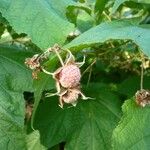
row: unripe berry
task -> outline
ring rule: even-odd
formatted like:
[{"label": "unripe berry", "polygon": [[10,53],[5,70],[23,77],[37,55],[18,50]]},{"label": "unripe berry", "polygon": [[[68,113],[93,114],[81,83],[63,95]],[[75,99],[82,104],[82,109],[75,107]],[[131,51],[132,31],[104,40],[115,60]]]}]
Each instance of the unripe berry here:
[{"label": "unripe berry", "polygon": [[60,72],[59,75],[59,81],[62,87],[67,88],[72,88],[78,86],[80,81],[81,77],[80,69],[75,65],[71,64],[72,65],[68,65],[64,67],[63,68]]},{"label": "unripe berry", "polygon": [[63,94],[62,98],[65,103],[72,104],[76,102],[79,96],[79,93],[74,90],[70,91],[68,91],[64,96]]}]

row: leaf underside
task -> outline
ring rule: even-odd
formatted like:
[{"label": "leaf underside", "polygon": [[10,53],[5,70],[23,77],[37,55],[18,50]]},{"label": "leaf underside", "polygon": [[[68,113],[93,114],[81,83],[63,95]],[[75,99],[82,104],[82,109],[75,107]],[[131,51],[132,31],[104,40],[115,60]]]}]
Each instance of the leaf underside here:
[{"label": "leaf underside", "polygon": [[137,44],[142,51],[148,56],[150,57],[150,49],[149,51],[150,43],[150,25],[148,25],[148,24],[144,26],[142,25],[138,25],[137,21],[131,19],[127,20],[120,20],[103,23],[83,33],[83,34],[76,38],[67,45],[64,47],[70,48],[83,49],[81,48],[87,47],[93,44],[107,42],[105,41],[112,40],[131,40],[136,44]]}]

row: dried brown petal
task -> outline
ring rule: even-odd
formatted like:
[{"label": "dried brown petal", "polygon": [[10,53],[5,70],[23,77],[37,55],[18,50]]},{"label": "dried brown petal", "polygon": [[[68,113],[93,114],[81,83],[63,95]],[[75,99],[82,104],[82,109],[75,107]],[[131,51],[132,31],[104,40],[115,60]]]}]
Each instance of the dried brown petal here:
[{"label": "dried brown petal", "polygon": [[148,104],[150,104],[150,91],[148,90],[143,89],[138,91],[137,91],[135,95],[136,99],[136,103],[141,106],[144,107]]},{"label": "dried brown petal", "polygon": [[33,70],[40,67],[40,63],[38,57],[40,56],[37,54],[35,55],[31,58],[27,58],[25,59],[25,63],[27,66],[28,67]]},{"label": "dried brown petal", "polygon": [[40,68],[36,68],[38,69],[33,70],[32,75],[33,80],[34,79],[38,79],[38,73],[41,71]]}]

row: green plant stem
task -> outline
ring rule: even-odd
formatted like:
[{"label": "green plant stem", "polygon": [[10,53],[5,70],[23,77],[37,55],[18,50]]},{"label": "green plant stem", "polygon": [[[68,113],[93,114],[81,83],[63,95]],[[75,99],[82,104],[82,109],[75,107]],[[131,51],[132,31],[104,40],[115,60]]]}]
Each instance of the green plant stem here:
[{"label": "green plant stem", "polygon": [[140,88],[142,91],[143,87],[143,74],[144,70],[143,67],[143,63],[142,61],[141,68],[141,79]]},{"label": "green plant stem", "polygon": [[141,91],[143,89],[143,85],[144,71],[144,65],[145,59],[143,54],[140,50],[141,60],[141,76],[140,87]]},{"label": "green plant stem", "polygon": [[86,69],[82,74],[82,77],[89,69],[90,71],[90,69],[96,62],[96,57],[94,60]]}]

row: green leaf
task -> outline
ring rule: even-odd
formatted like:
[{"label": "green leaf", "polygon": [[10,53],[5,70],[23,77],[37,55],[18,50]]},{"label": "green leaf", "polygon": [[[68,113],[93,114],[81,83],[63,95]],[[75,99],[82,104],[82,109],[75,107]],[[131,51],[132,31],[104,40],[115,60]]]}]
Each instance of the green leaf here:
[{"label": "green leaf", "polygon": [[27,149],[30,150],[46,150],[47,148],[43,146],[40,142],[40,136],[39,131],[36,130],[34,131],[28,135],[26,137],[27,145]]},{"label": "green leaf", "polygon": [[113,150],[148,150],[150,145],[149,140],[150,142],[150,130],[149,126],[150,122],[150,110],[149,106],[147,106],[143,108],[136,105],[134,98],[133,99],[127,100],[124,104],[122,108],[123,112],[123,116],[119,124],[114,131],[112,140]]},{"label": "green leaf", "polygon": [[83,10],[90,15],[92,11],[91,9],[87,4],[83,3],[75,3],[71,5],[68,7],[77,8]]},{"label": "green leaf", "polygon": [[84,32],[93,27],[94,25],[94,18],[85,12],[83,12],[83,11],[79,13],[77,17],[77,26],[80,32]]},{"label": "green leaf", "polygon": [[4,20],[1,14],[0,12],[0,39],[2,34],[3,34],[5,29]]},{"label": "green leaf", "polygon": [[106,0],[96,0],[95,6],[96,20],[97,24],[99,24],[102,18],[101,17],[103,11],[107,2],[109,1]]},{"label": "green leaf", "polygon": [[46,90],[50,90],[54,88],[54,81],[49,75],[41,74],[39,75],[39,79],[34,81],[34,90],[35,88],[34,94],[34,98],[35,98],[33,110],[32,114],[31,123],[32,128],[34,129],[34,119],[36,111],[42,96],[43,91]]},{"label": "green leaf", "polygon": [[25,57],[27,57],[32,54],[31,53],[26,51],[27,50],[17,48],[15,47],[10,47],[0,46],[0,119],[0,149],[6,150],[26,150],[25,136],[24,129],[25,106],[25,101],[23,96],[23,92],[26,91],[33,91],[31,74],[29,70],[25,67],[24,62]]},{"label": "green leaf", "polygon": [[[48,91],[46,90],[51,90],[55,88],[54,78],[53,80],[52,76],[42,73],[41,72],[38,76],[38,80],[34,80],[33,84],[34,86],[34,98],[35,98],[33,110],[32,115],[31,122],[31,126],[34,130],[34,119],[36,111],[41,99],[42,95],[42,94],[45,90]],[[57,60],[55,58],[57,57],[53,56],[51,57],[50,57],[48,62],[47,62],[49,67],[50,66],[51,66],[50,70],[53,70],[55,67]]]},{"label": "green leaf", "polygon": [[[7,86],[11,86],[9,88],[11,87],[11,90],[16,91],[33,91],[32,83],[32,79],[31,72],[24,64],[25,58],[32,56],[35,53],[31,52],[27,52],[27,50],[18,48],[17,47],[9,46],[0,46],[0,64],[1,62],[0,69],[0,75],[5,76],[5,77],[9,76],[7,80],[8,82]],[[23,85],[22,83],[23,81]],[[27,81],[29,82],[26,82]]]},{"label": "green leaf", "polygon": [[[0,148],[1,149],[7,150],[5,149],[12,150],[20,150],[20,149],[24,150],[26,149],[25,140],[25,135],[23,129],[24,121],[24,117],[25,107],[23,99],[23,94],[18,93],[20,92],[15,92],[8,89],[8,87],[4,86],[2,82],[0,82],[1,86],[0,87],[0,126]],[[10,78],[2,78],[2,76],[0,76],[0,80],[2,80],[6,82]]]},{"label": "green leaf", "polygon": [[127,1],[132,1],[137,3],[141,3],[150,4],[150,1],[148,0],[115,0],[115,2],[112,8],[111,14],[112,13],[114,13],[118,8],[121,4]]},{"label": "green leaf", "polygon": [[[131,98],[137,91],[138,90],[140,89],[140,77],[134,76],[132,76],[128,78],[118,85],[118,91],[120,94],[124,94],[125,95],[129,98]],[[150,85],[150,77],[144,76],[144,78],[143,85],[144,89],[149,89]]]},{"label": "green leaf", "polygon": [[53,147],[48,150],[60,150],[60,145],[58,145],[60,144],[56,145]]},{"label": "green leaf", "polygon": [[91,9],[91,8],[84,3],[83,4],[81,3],[76,3],[74,4],[69,6],[67,10],[66,16],[68,17],[69,21],[75,24],[76,24],[77,17],[81,12],[82,9],[87,15],[91,15],[92,10]]},{"label": "green leaf", "polygon": [[131,40],[140,47],[140,48],[146,55],[150,56],[150,52],[149,48],[150,46],[150,25],[139,25],[138,26],[137,21],[130,19],[128,20],[121,20],[103,23],[85,32],[71,42],[67,45],[64,47],[71,48],[77,48],[81,49],[85,47],[87,47],[93,44],[107,42],[105,41],[112,40],[116,40],[120,39],[124,40],[126,39]]},{"label": "green leaf", "polygon": [[29,0],[31,1],[26,0],[22,1],[6,0],[1,0],[0,3],[0,11],[4,17],[8,20],[10,24],[17,33],[26,33],[31,38],[34,43],[42,49],[44,49],[56,43],[60,44],[64,43],[66,39],[68,34],[74,29],[74,25],[68,22],[65,16],[67,6],[73,3],[74,4],[72,0],[61,0],[57,1],[53,0],[42,0],[44,1],[38,0]]},{"label": "green leaf", "polygon": [[35,118],[35,128],[39,130],[41,135],[42,144],[47,147],[51,147],[61,142],[65,141],[66,143],[65,149],[68,150],[82,149],[83,150],[95,150],[99,149],[104,150],[110,149],[111,136],[112,132],[120,118],[120,107],[121,103],[117,96],[109,91],[104,89],[100,85],[95,83],[90,86],[85,92],[87,96],[95,97],[97,99],[91,100],[86,100],[88,101],[79,100],[78,106],[74,107],[61,109],[58,105],[58,97],[51,97],[46,99],[39,104]]}]

